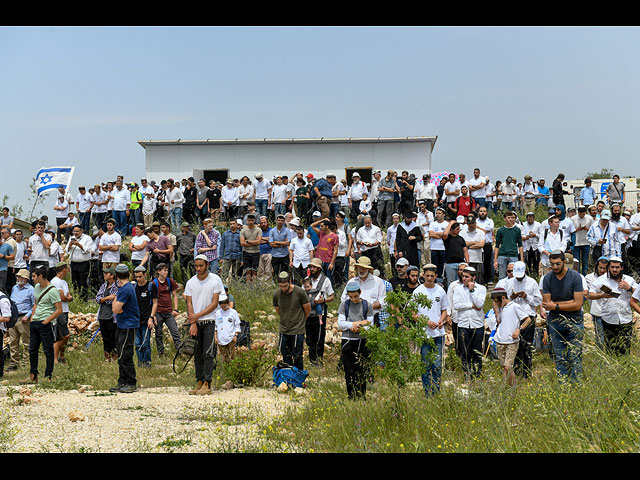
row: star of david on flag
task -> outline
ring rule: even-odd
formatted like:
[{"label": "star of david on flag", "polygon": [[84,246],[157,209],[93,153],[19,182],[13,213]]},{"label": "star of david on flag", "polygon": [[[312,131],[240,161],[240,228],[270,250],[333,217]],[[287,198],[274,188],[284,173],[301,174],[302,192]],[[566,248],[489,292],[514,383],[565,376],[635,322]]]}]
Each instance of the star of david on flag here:
[{"label": "star of david on flag", "polygon": [[59,187],[63,187],[68,190],[74,171],[74,167],[63,166],[59,167],[55,167],[41,168],[38,172],[35,179],[38,196],[43,194],[52,189],[56,189]]}]

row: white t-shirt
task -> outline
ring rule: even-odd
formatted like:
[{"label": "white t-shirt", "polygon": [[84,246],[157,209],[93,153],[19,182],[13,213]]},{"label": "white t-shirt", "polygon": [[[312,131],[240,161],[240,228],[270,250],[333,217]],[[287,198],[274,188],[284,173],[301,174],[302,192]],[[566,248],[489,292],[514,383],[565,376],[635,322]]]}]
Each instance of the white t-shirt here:
[{"label": "white t-shirt", "polygon": [[[608,273],[597,278],[590,288],[591,292],[602,293],[601,288],[604,285],[610,288],[612,291],[620,294],[618,298],[604,298],[599,300],[600,312],[600,316],[602,320],[610,324],[626,324],[632,322],[632,310],[630,306],[630,299],[632,295],[627,290],[621,290],[616,280],[610,278]],[[633,278],[627,275],[623,275],[622,280],[626,281],[631,287],[635,289],[633,296],[637,298],[638,291],[637,284]]]},{"label": "white t-shirt", "polygon": [[76,197],[76,203],[78,206],[78,212],[87,212],[91,210],[91,203],[93,199],[92,195],[88,193],[83,194],[78,194]]},{"label": "white t-shirt", "polygon": [[[45,249],[39,236],[33,233],[28,239],[32,252],[30,256],[30,261],[49,261],[49,254],[48,249]],[[43,238],[50,242],[53,240],[50,234],[44,233]]]},{"label": "white t-shirt", "polygon": [[54,240],[50,245],[48,261],[49,263],[49,268],[53,268],[60,260],[61,247],[59,243]]},{"label": "white t-shirt", "polygon": [[[449,223],[446,221],[441,222],[433,221],[429,226],[429,231],[433,231],[435,233],[441,233],[445,231]],[[445,250],[444,241],[440,238],[431,238],[430,241],[431,250]]]},{"label": "white t-shirt", "polygon": [[271,188],[271,184],[268,180],[264,179],[261,181],[257,181],[254,183],[255,191],[255,200],[268,200],[268,189]]},{"label": "white t-shirt", "polygon": [[485,198],[486,194],[486,180],[481,176],[476,179],[475,177],[471,178],[468,182],[469,186],[473,186],[475,187],[485,183],[483,187],[477,190],[470,191],[471,196],[476,199],[481,198]]},{"label": "white t-shirt", "polygon": [[[226,297],[222,281],[217,274],[209,273],[205,280],[200,280],[196,275],[188,280],[185,286],[184,295],[191,297],[193,312],[196,314],[206,309],[212,303],[214,294],[219,293],[219,300]],[[214,311],[198,319],[198,322],[216,319],[216,309]]]},{"label": "white t-shirt", "polygon": [[293,264],[296,268],[301,265],[305,268],[308,266],[311,259],[310,252],[314,250],[313,244],[311,240],[306,236],[301,239],[297,236],[290,241],[289,250],[293,252]]},{"label": "white t-shirt", "polygon": [[[108,201],[108,194],[102,189],[99,194],[94,192],[92,199],[94,203],[100,203]],[[91,210],[94,213],[102,213],[107,212],[108,208],[108,202],[103,205],[94,205]]]},{"label": "white t-shirt", "polygon": [[521,321],[529,316],[527,312],[519,305],[513,302],[511,302],[501,309],[498,318],[500,322],[497,327],[494,338],[497,344],[509,344],[518,342],[520,338],[516,339],[512,338],[512,335],[520,325]]},{"label": "white t-shirt", "polygon": [[[121,236],[115,230],[110,234],[106,233],[101,236],[99,241],[99,245],[105,246],[112,245],[116,245],[120,246],[122,243]],[[120,254],[119,250],[115,251],[108,250],[102,252],[102,263],[119,263],[120,259]]]},{"label": "white t-shirt", "polygon": [[486,232],[485,237],[485,243],[493,243],[493,231],[495,227],[494,222],[491,218],[487,217],[482,221],[479,217],[476,221],[476,226],[482,229]]},{"label": "white t-shirt", "polygon": [[111,195],[113,198],[112,211],[123,211],[127,209],[127,205],[131,203],[131,195],[129,191],[123,187],[120,191],[117,187],[113,187],[115,188],[111,191]]},{"label": "white t-shirt", "polygon": [[68,216],[69,206],[68,201],[67,203],[65,199],[61,202],[56,202],[55,206],[58,207],[65,207],[61,210],[56,210],[55,214],[56,218],[65,218]]},{"label": "white t-shirt", "polygon": [[[428,308],[420,306],[418,308],[418,314],[427,318],[431,321],[438,323],[442,315],[442,311],[447,309],[449,304],[447,295],[444,289],[440,286],[436,284],[433,288],[429,289],[423,283],[414,290],[413,295],[422,294],[426,295],[432,302],[431,308]],[[431,337],[437,337],[445,335],[445,330],[444,325],[440,328],[432,329],[428,327],[425,328],[425,332]]]},{"label": "white t-shirt", "polygon": [[[476,228],[472,233],[467,229],[460,233],[463,239],[467,242],[479,242],[484,240],[485,234],[481,231]],[[483,263],[483,248],[468,248],[469,263]]]},{"label": "white t-shirt", "polygon": [[216,331],[218,339],[218,343],[221,345],[228,345],[233,339],[236,333],[241,333],[241,328],[240,319],[236,310],[232,308],[226,310],[219,308],[215,311]]},{"label": "white t-shirt", "polygon": [[284,203],[287,193],[288,188],[287,185],[279,184],[281,185],[274,185],[272,191],[272,204],[279,204]]},{"label": "white t-shirt", "polygon": [[455,201],[458,195],[454,193],[460,190],[460,185],[458,181],[454,181],[454,183],[448,182],[445,184],[444,188],[444,192],[446,195],[446,203],[450,203]]},{"label": "white t-shirt", "polygon": [[[67,282],[63,279],[56,276],[49,282],[59,290],[63,291],[65,296],[69,294],[69,288]],[[69,313],[69,302],[61,301],[63,313]]]},{"label": "white t-shirt", "polygon": [[[11,316],[11,304],[8,296],[4,298],[0,299],[0,316],[7,318]],[[0,322],[0,330],[6,333],[6,322]]]},{"label": "white t-shirt", "polygon": [[[140,236],[136,235],[132,237],[130,243],[137,247],[141,245],[145,242],[150,242],[150,239],[144,234]],[[145,253],[145,249],[140,250],[131,251],[131,260],[139,260],[141,261],[144,257]]]}]

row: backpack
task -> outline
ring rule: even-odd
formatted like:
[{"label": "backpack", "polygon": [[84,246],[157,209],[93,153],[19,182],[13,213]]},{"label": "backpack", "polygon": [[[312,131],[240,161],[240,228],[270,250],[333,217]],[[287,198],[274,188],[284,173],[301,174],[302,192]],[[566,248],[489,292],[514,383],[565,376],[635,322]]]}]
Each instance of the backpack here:
[{"label": "backpack", "polygon": [[5,325],[7,329],[11,328],[15,326],[19,317],[19,312],[16,303],[9,297],[5,295],[0,293],[0,299],[5,298],[7,298],[10,302],[11,308],[11,312],[10,319],[9,321],[5,323]]},{"label": "backpack", "polygon": [[[546,241],[546,240],[548,233],[551,230],[548,228],[546,229],[545,230],[543,242]],[[560,238],[562,241],[563,235],[563,231],[560,227],[558,230],[558,231],[560,234]]]},{"label": "backpack", "polygon": [[[362,299],[362,311],[364,320],[368,319],[367,318],[368,308],[368,302],[364,299]],[[345,303],[345,317],[348,322],[349,314],[349,307],[352,302],[348,298]]]},{"label": "backpack", "polygon": [[294,366],[291,366],[283,362],[278,362],[278,364],[272,368],[273,372],[273,382],[276,387],[284,382],[289,386],[304,388],[306,379],[308,376],[308,370],[300,370]]},{"label": "backpack", "polygon": [[[152,286],[155,285],[156,289],[156,295],[160,294],[159,293],[159,281],[156,276],[149,284],[148,290],[151,302],[152,294]],[[166,282],[168,284],[169,288],[169,293],[171,294],[173,288],[172,285],[171,280],[168,276]]]}]

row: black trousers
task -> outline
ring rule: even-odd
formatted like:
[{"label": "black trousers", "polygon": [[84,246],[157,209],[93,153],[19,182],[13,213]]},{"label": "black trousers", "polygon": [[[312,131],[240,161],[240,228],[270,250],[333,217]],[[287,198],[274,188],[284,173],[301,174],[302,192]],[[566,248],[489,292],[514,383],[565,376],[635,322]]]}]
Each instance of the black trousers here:
[{"label": "black trousers", "polygon": [[5,360],[4,349],[3,350],[4,331],[0,330],[0,378],[2,378],[4,373]]},{"label": "black trousers", "polygon": [[54,332],[53,325],[49,323],[45,325],[41,322],[30,321],[30,328],[29,354],[30,360],[30,373],[34,375],[38,375],[38,361],[40,345],[42,345],[46,360],[45,373],[45,377],[51,377],[53,372],[54,364]]},{"label": "black trousers", "polygon": [[493,281],[494,274],[493,263],[493,245],[489,243],[485,243],[483,251],[483,272],[484,284],[486,285]]},{"label": "black trousers", "polygon": [[321,364],[323,360],[325,339],[326,335],[326,316],[322,316],[322,325],[320,325],[320,317],[316,316],[309,316],[306,321],[306,325],[305,329],[306,333],[305,338],[306,343],[309,349],[309,360],[313,365]]},{"label": "black trousers", "polygon": [[283,358],[283,362],[296,367],[300,370],[303,370],[303,359],[304,339],[305,335],[303,334],[296,335],[280,334],[279,339],[279,350]]},{"label": "black trousers", "polygon": [[367,257],[371,260],[371,264],[373,268],[379,270],[380,274],[380,278],[386,279],[386,270],[384,265],[384,261],[382,253],[380,246],[364,251],[362,251],[362,255]]},{"label": "black trousers", "polygon": [[520,338],[519,345],[514,364],[514,372],[524,378],[530,378],[532,371],[532,364],[533,344],[535,332],[535,322],[532,322],[529,326],[520,332]]},{"label": "black trousers", "polygon": [[280,272],[284,271],[287,272],[289,265],[289,256],[277,257],[272,255],[271,262],[273,278],[277,278]]},{"label": "black trousers", "polygon": [[104,352],[110,354],[116,352],[117,346],[117,326],[113,319],[99,319],[100,329],[103,341]]},{"label": "black trousers", "polygon": [[117,334],[116,332],[117,343],[119,375],[118,384],[123,385],[136,385],[136,375],[134,359],[136,329],[125,329],[117,328]]},{"label": "black trousers", "polygon": [[88,281],[90,276],[90,261],[83,262],[71,262],[71,278],[73,287],[78,291],[81,299],[85,301],[87,300],[88,285]]},{"label": "black trousers", "polygon": [[538,273],[539,269],[540,259],[541,256],[540,251],[534,248],[530,248],[524,252],[525,261],[527,266],[527,274],[532,277],[537,278]]},{"label": "black trousers", "polygon": [[632,323],[615,325],[617,324],[610,324],[603,320],[602,322],[604,337],[604,342],[605,350],[616,355],[623,355],[629,352],[631,343],[632,333]]},{"label": "black trousers", "polygon": [[344,271],[346,264],[346,257],[341,257],[337,256],[335,260],[333,280],[333,285],[334,289],[338,288],[344,284]]},{"label": "black trousers", "polygon": [[215,322],[201,322],[197,324],[197,341],[194,356],[194,363],[196,379],[198,381],[206,382],[210,384],[212,380],[213,371],[215,367],[217,349],[215,343]]},{"label": "black trousers", "polygon": [[483,355],[482,348],[484,333],[484,328],[466,328],[458,326],[458,337],[460,341],[460,351],[463,369],[466,376],[473,378],[481,376],[482,362]]},{"label": "black trousers", "polygon": [[366,339],[350,340],[342,339],[341,348],[341,359],[345,374],[345,378],[348,397],[352,399],[365,396],[366,392],[367,379],[369,375],[369,364],[368,366],[370,352],[366,345]]}]

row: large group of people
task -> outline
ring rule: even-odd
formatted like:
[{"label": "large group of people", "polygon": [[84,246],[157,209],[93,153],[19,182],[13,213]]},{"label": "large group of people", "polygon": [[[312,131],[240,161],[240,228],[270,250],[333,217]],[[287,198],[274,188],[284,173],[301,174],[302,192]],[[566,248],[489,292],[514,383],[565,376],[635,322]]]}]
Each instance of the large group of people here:
[{"label": "large group of people", "polygon": [[[580,379],[584,300],[589,300],[599,346],[622,355],[630,350],[632,310],[639,311],[640,292],[632,274],[638,270],[640,213],[624,209],[625,190],[617,175],[601,199],[587,178],[574,205],[566,205],[564,174],[559,174],[548,188],[544,180],[525,175],[523,184],[510,177],[493,183],[476,168],[471,177],[453,173],[435,184],[427,172],[420,179],[406,171],[374,172],[369,184],[354,171],[350,183],[330,173],[318,178],[301,173],[267,179],[261,174],[218,182],[193,179],[129,182],[121,175],[114,181],[79,187],[75,198],[60,186],[54,208],[56,227],[50,227],[47,215],[32,222],[28,236],[16,227],[7,207],[0,217],[0,341],[15,304],[19,321],[8,330],[11,352],[9,369],[16,370],[21,362],[20,343],[29,350],[30,382],[38,381],[38,352],[41,343],[46,357],[45,377],[51,380],[54,364],[64,362],[69,304],[76,296],[84,301],[95,298],[106,361],[118,361],[121,373],[114,391],[135,392],[134,352],[141,368],[151,367],[151,335],[154,330],[158,355],[164,355],[163,326],[167,326],[176,349],[183,343],[176,320],[179,310],[178,293],[183,287],[190,332],[197,340],[194,356],[197,386],[190,393],[209,394],[217,352],[228,360],[240,332],[240,321],[225,284],[234,281],[257,283],[261,278],[274,281],[273,305],[280,317],[279,346],[284,362],[302,370],[304,345],[313,366],[323,363],[328,304],[339,298],[338,326],[342,331],[342,362],[350,398],[365,395],[368,352],[363,328],[388,328],[393,316],[385,308],[385,296],[392,289],[427,295],[433,304],[418,313],[428,319],[429,342],[420,348],[427,367],[422,383],[428,396],[439,391],[446,331],[450,330],[468,380],[480,376],[491,330],[507,383],[514,384],[516,374],[530,376],[537,314],[546,320],[552,355],[559,374],[573,380]],[[489,294],[492,301],[492,316],[483,310]]]}]

